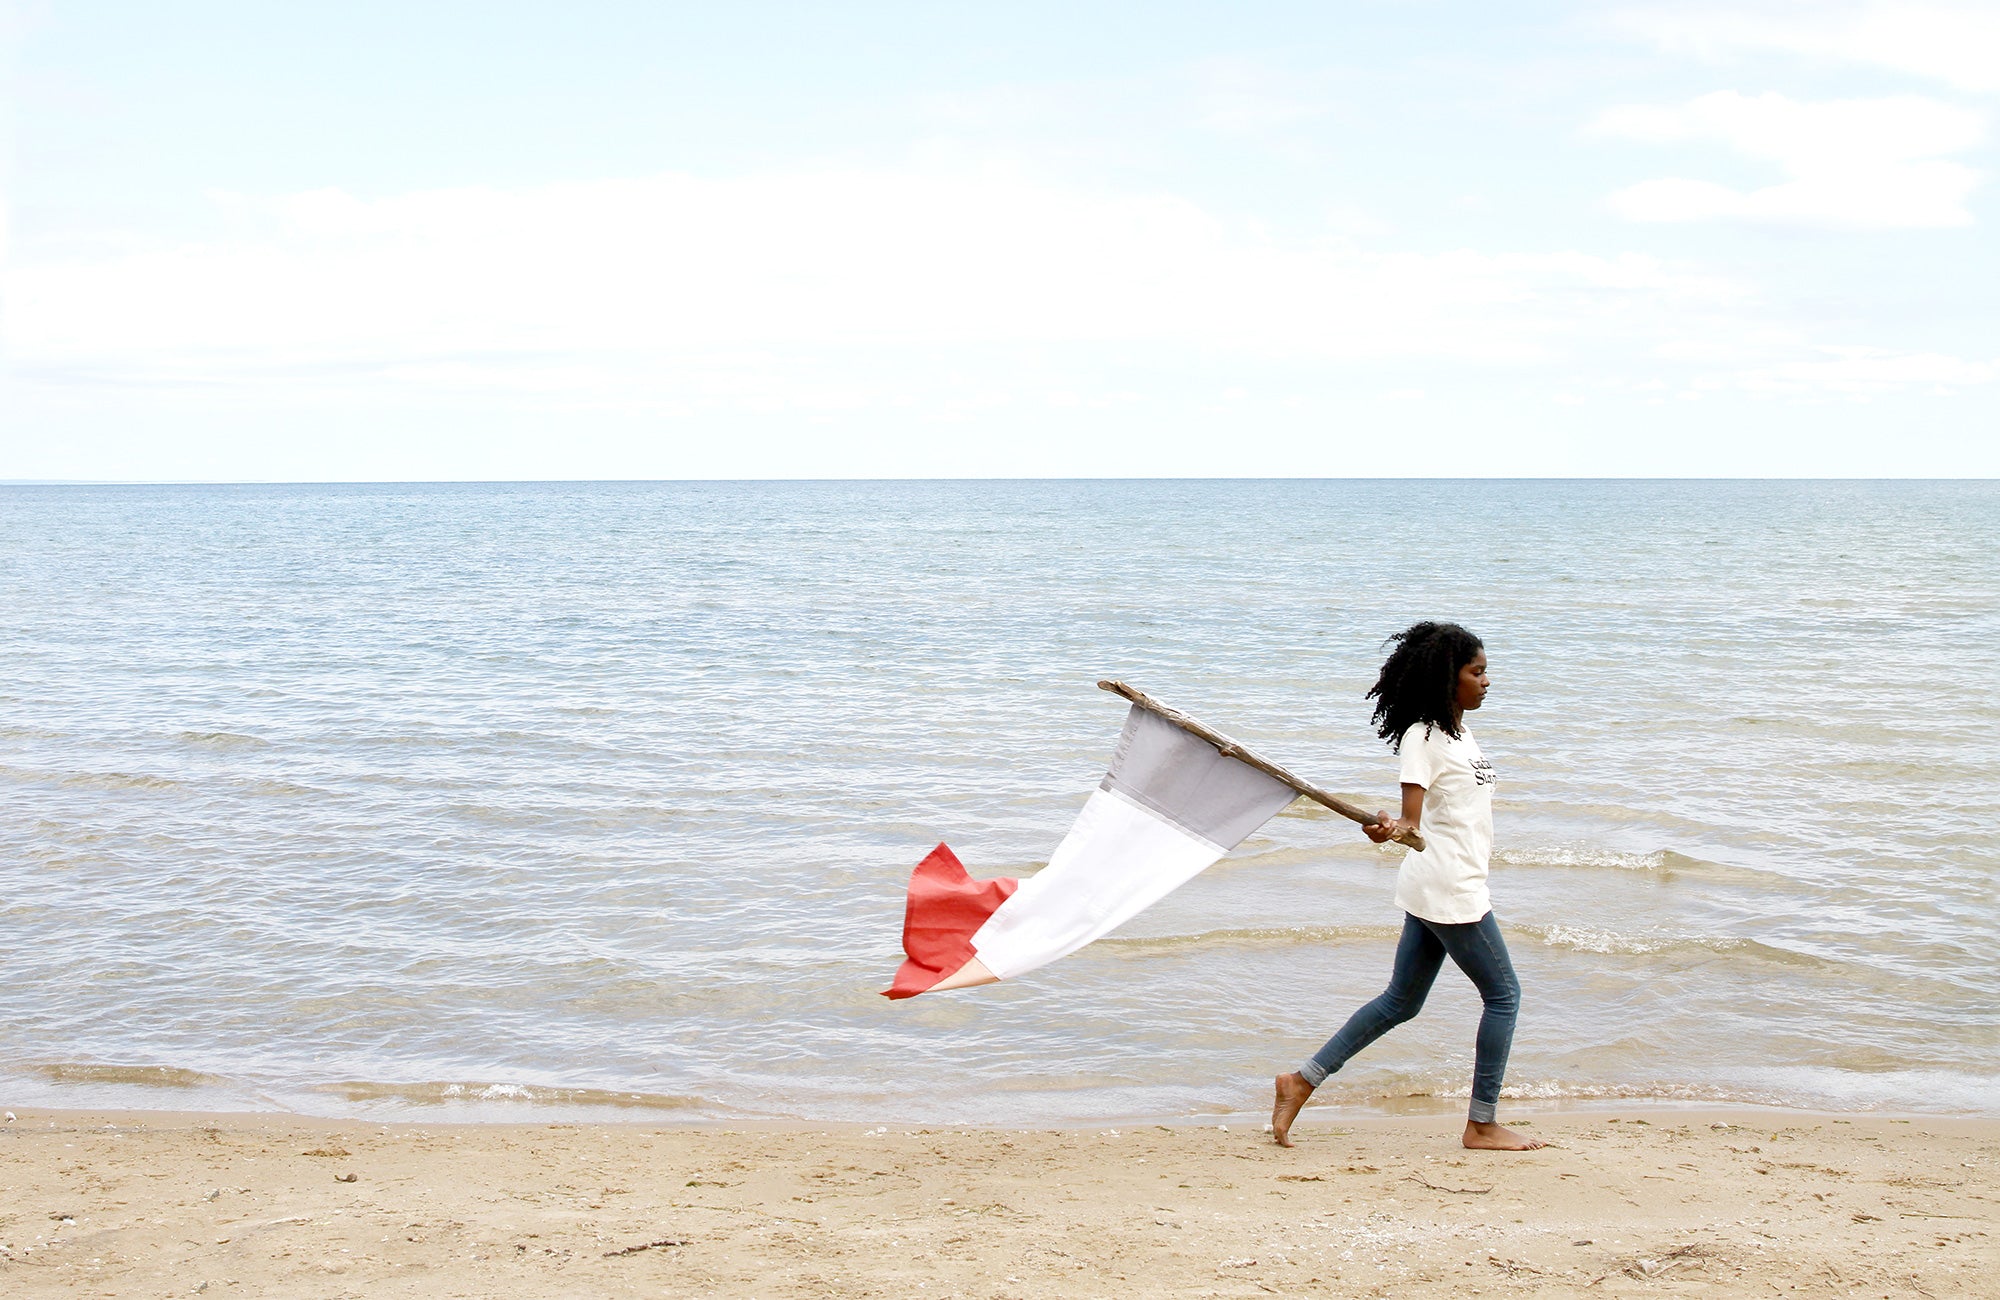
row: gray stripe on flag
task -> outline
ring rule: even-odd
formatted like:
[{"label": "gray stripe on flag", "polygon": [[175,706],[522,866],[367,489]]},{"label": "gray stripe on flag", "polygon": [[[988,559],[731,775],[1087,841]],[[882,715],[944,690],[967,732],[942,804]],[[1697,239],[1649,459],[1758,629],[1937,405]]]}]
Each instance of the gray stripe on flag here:
[{"label": "gray stripe on flag", "polygon": [[1136,704],[1131,709],[1102,785],[1145,806],[1182,829],[1227,849],[1234,847],[1298,796],[1290,786],[1221,753],[1213,745]]}]

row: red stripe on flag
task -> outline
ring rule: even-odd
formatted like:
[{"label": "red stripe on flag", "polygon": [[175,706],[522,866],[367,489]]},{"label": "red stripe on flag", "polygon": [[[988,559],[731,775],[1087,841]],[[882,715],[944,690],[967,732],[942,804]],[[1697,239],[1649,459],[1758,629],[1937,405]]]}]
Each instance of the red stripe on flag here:
[{"label": "red stripe on flag", "polygon": [[914,869],[908,886],[903,941],[907,959],[899,969],[892,986],[882,994],[895,1000],[915,996],[961,968],[976,955],[971,938],[993,913],[1018,887],[1018,879],[1002,878],[980,881],[969,877],[956,855],[942,842]]}]

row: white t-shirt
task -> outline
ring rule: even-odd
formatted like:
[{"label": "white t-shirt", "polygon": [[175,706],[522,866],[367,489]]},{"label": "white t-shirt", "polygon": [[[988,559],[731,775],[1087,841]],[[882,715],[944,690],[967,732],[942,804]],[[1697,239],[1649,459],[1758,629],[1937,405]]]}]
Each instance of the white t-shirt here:
[{"label": "white t-shirt", "polygon": [[1468,727],[1461,723],[1461,736],[1454,739],[1441,728],[1420,723],[1409,728],[1400,740],[1401,782],[1426,788],[1420,832],[1429,847],[1423,852],[1407,851],[1397,877],[1396,902],[1406,911],[1425,920],[1447,924],[1475,923],[1484,917],[1491,907],[1487,881],[1492,843],[1492,790],[1496,777]]}]

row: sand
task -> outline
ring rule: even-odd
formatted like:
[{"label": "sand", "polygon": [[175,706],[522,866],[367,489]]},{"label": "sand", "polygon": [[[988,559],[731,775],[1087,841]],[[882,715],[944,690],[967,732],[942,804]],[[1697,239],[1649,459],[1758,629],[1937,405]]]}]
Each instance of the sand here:
[{"label": "sand", "polygon": [[1450,1117],[1305,1118],[1292,1151],[1276,1148],[1256,1126],[1125,1126],[1056,1131],[877,1128],[704,1129],[625,1125],[389,1125],[268,1115],[16,1111],[0,1133],[0,1296],[232,1297],[851,1296],[926,1297],[1385,1295],[2000,1296],[2000,1121],[1637,1108],[1511,1114],[1552,1147],[1529,1155],[1463,1152]]}]

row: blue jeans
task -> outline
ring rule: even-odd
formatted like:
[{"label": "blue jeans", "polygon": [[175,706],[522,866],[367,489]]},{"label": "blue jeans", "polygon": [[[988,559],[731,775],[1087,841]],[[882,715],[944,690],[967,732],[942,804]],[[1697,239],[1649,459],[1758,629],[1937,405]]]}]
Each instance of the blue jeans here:
[{"label": "blue jeans", "polygon": [[1493,1123],[1519,1006],[1519,985],[1493,912],[1488,912],[1479,922],[1462,924],[1434,923],[1406,913],[1390,983],[1383,993],[1358,1011],[1298,1072],[1315,1088],[1359,1052],[1390,1029],[1418,1015],[1446,955],[1472,980],[1484,1002],[1476,1040],[1475,1065],[1469,1116],[1474,1122]]}]

